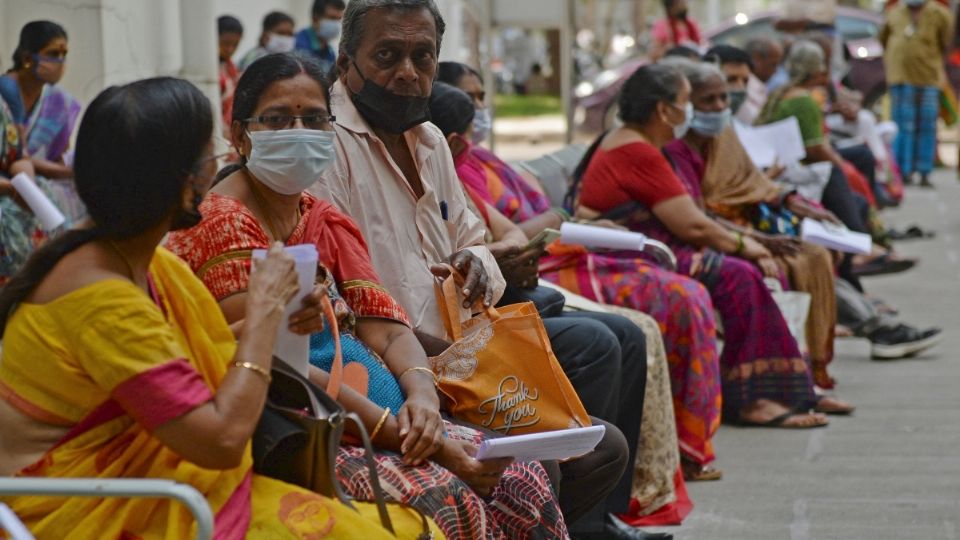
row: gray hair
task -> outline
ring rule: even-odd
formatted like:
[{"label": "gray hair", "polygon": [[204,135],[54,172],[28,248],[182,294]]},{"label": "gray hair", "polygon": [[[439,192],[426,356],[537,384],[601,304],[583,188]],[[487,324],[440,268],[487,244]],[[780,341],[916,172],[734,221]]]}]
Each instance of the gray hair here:
[{"label": "gray hair", "polygon": [[716,64],[704,62],[696,62],[685,58],[677,57],[670,57],[662,60],[658,63],[675,68],[689,81],[693,90],[700,88],[713,78],[718,78],[722,81],[726,81],[725,75]]},{"label": "gray hair", "polygon": [[397,10],[402,10],[406,11],[420,9],[427,9],[434,18],[437,32],[437,53],[439,53],[443,35],[445,31],[445,22],[434,0],[350,0],[342,20],[342,36],[340,46],[341,50],[350,58],[354,58],[364,35],[364,19],[368,12],[378,9]]},{"label": "gray hair", "polygon": [[775,48],[780,47],[782,50],[782,44],[770,37],[761,37],[750,40],[745,46],[744,50],[753,57],[762,58],[767,58],[772,54]]},{"label": "gray hair", "polygon": [[791,81],[797,84],[805,82],[811,77],[826,70],[826,62],[824,52],[820,45],[810,40],[798,40],[792,44],[790,51],[785,62],[785,66]]}]

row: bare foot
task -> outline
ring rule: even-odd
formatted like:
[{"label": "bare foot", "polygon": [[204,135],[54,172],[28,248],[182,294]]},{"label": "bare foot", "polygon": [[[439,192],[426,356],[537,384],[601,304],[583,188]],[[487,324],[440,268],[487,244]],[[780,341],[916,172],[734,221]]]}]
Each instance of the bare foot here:
[{"label": "bare foot", "polygon": [[855,406],[848,403],[835,397],[823,395],[825,396],[820,397],[815,407],[815,412],[838,415],[849,415],[855,410]]},{"label": "bare foot", "polygon": [[[740,420],[745,423],[756,425],[764,425],[768,424],[772,427],[795,428],[806,428],[824,426],[830,422],[825,415],[818,413],[798,413],[790,414],[792,410],[775,401],[760,399],[740,410]],[[788,414],[782,421],[774,422],[779,418],[783,417]]]}]

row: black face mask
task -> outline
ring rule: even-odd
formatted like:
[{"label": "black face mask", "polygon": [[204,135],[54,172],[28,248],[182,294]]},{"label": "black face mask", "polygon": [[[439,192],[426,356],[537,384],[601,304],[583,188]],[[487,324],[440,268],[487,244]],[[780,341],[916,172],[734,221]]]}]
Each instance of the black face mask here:
[{"label": "black face mask", "polygon": [[745,102],[747,98],[747,92],[744,90],[733,90],[729,92],[729,99],[730,107],[733,113],[736,114]]},{"label": "black face mask", "polygon": [[357,109],[364,118],[372,127],[383,130],[392,134],[401,134],[418,125],[430,121],[429,97],[423,97],[403,96],[395,94],[366,78],[354,62],[354,68],[363,80],[364,84],[360,91],[352,95],[352,100]]},{"label": "black face mask", "polygon": [[676,13],[675,16],[678,20],[686,20],[688,16],[688,12],[687,10],[683,10]]},{"label": "black face mask", "polygon": [[199,224],[202,220],[202,216],[199,211],[199,207],[204,197],[194,188],[193,208],[188,210],[180,207],[173,217],[170,228],[171,231],[177,231],[189,229]]}]

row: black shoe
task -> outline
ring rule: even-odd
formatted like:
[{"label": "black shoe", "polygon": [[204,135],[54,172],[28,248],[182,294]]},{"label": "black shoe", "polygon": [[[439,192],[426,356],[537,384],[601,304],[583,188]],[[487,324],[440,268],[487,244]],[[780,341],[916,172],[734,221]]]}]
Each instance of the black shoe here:
[{"label": "black shoe", "polygon": [[921,177],[920,183],[920,187],[925,188],[934,188],[934,186],[931,182],[928,174],[922,174]]},{"label": "black shoe", "polygon": [[654,533],[646,532],[625,523],[612,515],[608,515],[602,532],[575,534],[573,536],[574,540],[673,540],[673,535],[669,533]]},{"label": "black shoe", "polygon": [[875,199],[879,208],[881,209],[888,208],[895,208],[899,207],[900,203],[894,199],[883,188],[879,188],[874,191]]},{"label": "black shoe", "polygon": [[938,328],[933,328],[921,330],[903,324],[890,327],[883,327],[876,330],[867,336],[871,343],[871,355],[873,359],[884,360],[900,359],[918,354],[937,345],[942,339],[942,330]]}]

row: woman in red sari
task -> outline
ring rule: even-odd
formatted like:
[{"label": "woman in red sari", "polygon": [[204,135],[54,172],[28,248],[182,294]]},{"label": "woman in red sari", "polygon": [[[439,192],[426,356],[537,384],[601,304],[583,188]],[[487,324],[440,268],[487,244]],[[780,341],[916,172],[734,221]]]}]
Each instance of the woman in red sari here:
[{"label": "woman in red sari", "polygon": [[746,424],[772,427],[805,428],[824,426],[829,422],[820,412],[849,412],[850,406],[836,399],[815,396],[811,373],[778,308],[763,282],[763,274],[776,278],[780,272],[769,251],[750,237],[730,232],[703,214],[661,150],[663,146],[686,133],[692,116],[689,82],[675,68],[659,65],[642,66],[627,82],[621,95],[621,117],[625,124],[598,139],[588,153],[579,194],[578,213],[591,217],[602,215],[619,218],[633,229],[670,244],[678,257],[678,270],[700,281],[708,288],[722,319],[726,340],[721,360],[725,420]]},{"label": "woman in red sari", "polygon": [[[510,464],[510,460],[476,461],[470,453],[483,437],[477,431],[442,421],[433,377],[424,352],[409,327],[404,312],[379,284],[364,241],[356,225],[331,205],[304,192],[333,160],[333,134],[323,73],[315,62],[299,55],[279,54],[263,57],[248,68],[238,84],[233,112],[232,139],[242,158],[242,164],[227,169],[200,208],[204,218],[198,226],[170,237],[168,247],[185,259],[217,299],[228,321],[236,323],[246,316],[243,304],[250,273],[250,251],[278,241],[287,245],[314,244],[320,255],[319,277],[325,278],[315,294],[329,294],[337,307],[338,322],[357,347],[365,347],[373,362],[365,363],[366,375],[352,378],[359,392],[342,392],[340,402],[349,410],[359,414],[371,431],[380,480],[388,497],[399,499],[433,518],[449,538],[567,538],[566,526],[543,467],[535,462]],[[362,448],[341,446],[337,460],[337,478],[348,494],[363,500],[372,497]],[[297,321],[301,333],[319,337],[317,317]],[[322,360],[311,352],[311,362],[322,368]],[[345,365],[345,382],[350,371],[351,362]]]}]

